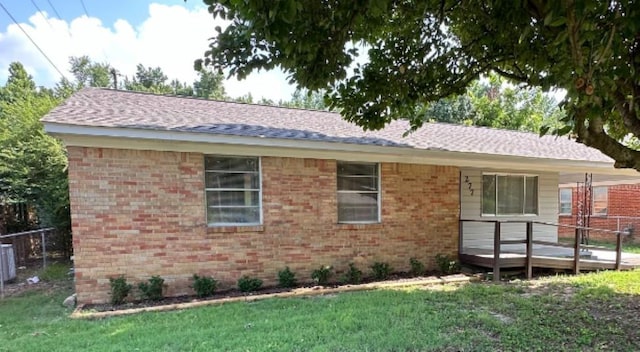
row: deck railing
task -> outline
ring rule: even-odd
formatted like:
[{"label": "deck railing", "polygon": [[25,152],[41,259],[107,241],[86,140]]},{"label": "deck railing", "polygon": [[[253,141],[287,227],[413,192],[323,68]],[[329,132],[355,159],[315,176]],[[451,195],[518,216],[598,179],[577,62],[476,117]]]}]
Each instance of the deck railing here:
[{"label": "deck railing", "polygon": [[[464,223],[486,223],[493,224],[493,258],[492,262],[493,270],[493,281],[499,281],[500,277],[502,245],[525,244],[525,274],[528,280],[532,278],[533,264],[533,246],[534,244],[558,247],[573,248],[573,270],[575,274],[580,272],[580,251],[587,248],[612,251],[608,248],[586,245],[581,243],[581,235],[583,231],[596,231],[614,236],[616,239],[616,247],[615,251],[616,255],[614,268],[619,271],[621,266],[622,242],[623,236],[628,236],[630,232],[623,230],[610,230],[595,228],[536,221],[491,220],[461,219],[459,225],[459,253],[463,255],[464,235]],[[571,228],[574,230],[573,244],[568,244],[538,240],[534,239],[533,224],[547,226]],[[506,240],[502,239],[502,224],[521,224],[525,225],[525,239],[512,239]]]}]

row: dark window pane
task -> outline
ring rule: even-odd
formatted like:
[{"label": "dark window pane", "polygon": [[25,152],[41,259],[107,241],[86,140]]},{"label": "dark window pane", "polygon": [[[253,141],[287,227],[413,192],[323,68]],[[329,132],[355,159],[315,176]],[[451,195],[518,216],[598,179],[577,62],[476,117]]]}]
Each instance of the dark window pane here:
[{"label": "dark window pane", "polygon": [[497,176],[497,185],[498,203],[497,214],[523,214],[524,198],[524,177],[520,176]]},{"label": "dark window pane", "polygon": [[221,223],[235,224],[258,223],[260,222],[259,207],[253,207],[251,208],[208,208],[208,221],[210,224]]},{"label": "dark window pane", "polygon": [[248,174],[239,173],[206,172],[205,179],[207,189],[208,188],[225,188],[248,189],[260,189],[259,180],[259,175],[256,173],[246,173]]},{"label": "dark window pane", "polygon": [[205,166],[206,170],[240,171],[258,171],[258,157],[231,157],[213,156],[205,157]]},{"label": "dark window pane", "polygon": [[495,179],[496,179],[494,175],[483,175],[482,201],[482,214],[496,214],[496,194]]},{"label": "dark window pane", "polygon": [[338,190],[353,191],[378,191],[378,177],[352,177],[338,176]]},{"label": "dark window pane", "polygon": [[525,183],[526,187],[525,192],[525,205],[524,214],[538,214],[538,177],[526,177]]},{"label": "dark window pane", "polygon": [[207,191],[207,205],[210,206],[259,206],[259,191]]},{"label": "dark window pane", "polygon": [[377,171],[378,165],[376,164],[365,164],[342,162],[337,163],[338,176],[372,176],[377,177],[378,173]]},{"label": "dark window pane", "polygon": [[367,222],[378,222],[378,194],[376,193],[367,194],[351,193],[338,193],[338,220],[341,222],[354,222],[358,221]]}]

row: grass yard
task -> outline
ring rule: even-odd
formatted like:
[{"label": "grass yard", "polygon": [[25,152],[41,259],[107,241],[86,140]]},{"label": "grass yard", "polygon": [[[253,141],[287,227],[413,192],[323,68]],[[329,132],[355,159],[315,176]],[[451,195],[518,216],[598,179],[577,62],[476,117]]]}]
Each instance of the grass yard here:
[{"label": "grass yard", "polygon": [[0,301],[0,351],[255,351],[399,351],[432,350],[439,351],[604,350],[633,351],[640,350],[640,271],[587,274],[576,277],[558,277],[505,284],[478,283],[461,286],[443,286],[427,289],[380,290],[309,298],[273,299],[251,303],[237,303],[179,311],[143,314],[92,321],[68,319],[69,310],[62,307],[61,302],[71,289],[69,281],[60,280],[55,288],[27,293]]}]

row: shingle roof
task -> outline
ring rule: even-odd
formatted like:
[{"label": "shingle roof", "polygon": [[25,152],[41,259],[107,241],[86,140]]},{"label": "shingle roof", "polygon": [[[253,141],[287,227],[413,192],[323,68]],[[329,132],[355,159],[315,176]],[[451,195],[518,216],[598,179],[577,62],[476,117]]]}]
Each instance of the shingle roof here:
[{"label": "shingle roof", "polygon": [[218,101],[94,88],[86,88],[75,94],[43,118],[43,122],[80,126],[123,128],[189,132],[271,138],[372,145],[431,150],[569,160],[608,162],[613,161],[596,149],[590,148],[564,137],[542,136],[532,133],[437,123],[430,123],[403,138],[403,134],[410,128],[407,121],[396,121],[379,131],[364,131],[359,127],[344,120],[336,113],[231,102]]}]

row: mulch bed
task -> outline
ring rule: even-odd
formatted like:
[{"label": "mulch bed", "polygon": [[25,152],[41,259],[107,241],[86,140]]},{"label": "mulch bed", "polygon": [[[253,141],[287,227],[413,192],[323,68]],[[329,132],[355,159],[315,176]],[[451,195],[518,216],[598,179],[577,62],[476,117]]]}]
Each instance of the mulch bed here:
[{"label": "mulch bed", "polygon": [[401,274],[392,276],[389,280],[376,282],[371,280],[367,283],[352,285],[306,286],[290,289],[275,287],[267,287],[251,293],[246,293],[233,289],[218,292],[214,295],[206,298],[199,298],[195,296],[189,296],[167,297],[159,301],[133,301],[121,305],[103,304],[91,304],[80,306],[72,313],[71,318],[86,318],[91,319],[122,315],[134,314],[147,311],[165,311],[234,302],[245,301],[253,301],[277,297],[297,297],[314,296],[344,292],[370,290],[380,288],[387,288],[417,285],[435,285],[449,283],[462,283],[477,280],[477,277],[461,274],[442,277],[433,276],[423,277],[410,277]]}]

